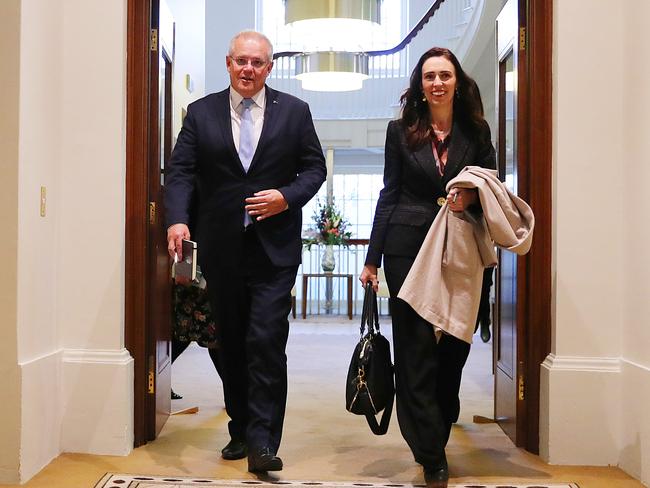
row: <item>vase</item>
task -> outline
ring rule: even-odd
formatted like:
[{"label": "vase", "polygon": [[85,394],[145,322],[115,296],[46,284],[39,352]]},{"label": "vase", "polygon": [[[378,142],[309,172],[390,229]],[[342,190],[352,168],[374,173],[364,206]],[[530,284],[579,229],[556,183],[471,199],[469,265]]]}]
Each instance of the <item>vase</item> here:
[{"label": "vase", "polygon": [[326,245],[321,259],[321,265],[324,272],[333,272],[336,264],[334,254],[333,245]]}]

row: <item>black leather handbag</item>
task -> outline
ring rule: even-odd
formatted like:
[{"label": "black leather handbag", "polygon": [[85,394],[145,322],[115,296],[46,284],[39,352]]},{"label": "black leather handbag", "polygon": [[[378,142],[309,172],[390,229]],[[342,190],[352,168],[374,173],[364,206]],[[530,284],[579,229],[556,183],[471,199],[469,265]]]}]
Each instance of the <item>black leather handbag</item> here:
[{"label": "black leather handbag", "polygon": [[[393,406],[395,390],[394,383],[394,374],[389,341],[380,333],[378,315],[377,298],[370,282],[365,289],[360,332],[360,340],[353,352],[348,372],[346,386],[346,409],[352,413],[365,416],[369,426],[373,433],[377,435],[384,435],[387,431]],[[379,423],[374,417],[384,410]]]}]

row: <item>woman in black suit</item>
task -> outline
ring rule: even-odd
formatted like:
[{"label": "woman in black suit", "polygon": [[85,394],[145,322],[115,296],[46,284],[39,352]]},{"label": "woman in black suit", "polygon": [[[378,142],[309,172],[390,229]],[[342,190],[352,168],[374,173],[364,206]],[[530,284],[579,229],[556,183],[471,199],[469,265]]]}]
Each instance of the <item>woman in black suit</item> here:
[{"label": "woman in black suit", "polygon": [[489,127],[484,118],[478,86],[462,69],[456,57],[448,49],[432,48],[421,56],[410,77],[410,85],[401,98],[402,118],[388,124],[385,152],[384,187],[379,196],[365,264],[360,280],[364,285],[370,281],[377,288],[377,269],[384,257],[386,279],[391,298],[396,382],[397,414],[401,432],[413,452],[416,461],[423,466],[427,487],[447,487],[449,477],[445,449],[452,425],[458,418],[460,407],[458,398],[462,370],[469,352],[470,345],[445,333],[437,340],[433,324],[426,322],[405,302],[396,297],[428,231],[440,208],[446,203],[452,211],[460,212],[479,205],[476,189],[454,189],[448,195],[444,186],[466,166],[473,164],[495,169],[495,152],[491,143]]}]

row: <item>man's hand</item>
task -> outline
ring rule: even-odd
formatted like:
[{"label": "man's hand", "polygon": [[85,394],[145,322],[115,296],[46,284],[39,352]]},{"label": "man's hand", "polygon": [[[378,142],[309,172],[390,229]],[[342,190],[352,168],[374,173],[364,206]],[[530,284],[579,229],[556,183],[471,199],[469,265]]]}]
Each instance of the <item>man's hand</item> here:
[{"label": "man's hand", "polygon": [[259,221],[280,213],[288,209],[288,205],[284,197],[281,192],[275,189],[269,189],[256,192],[253,197],[250,197],[245,200],[246,204],[245,209],[249,214],[252,217]]},{"label": "man's hand", "polygon": [[182,252],[182,239],[190,240],[190,233],[187,224],[179,223],[170,226],[167,230],[168,252],[170,257],[173,259],[176,253],[179,261],[183,259]]}]

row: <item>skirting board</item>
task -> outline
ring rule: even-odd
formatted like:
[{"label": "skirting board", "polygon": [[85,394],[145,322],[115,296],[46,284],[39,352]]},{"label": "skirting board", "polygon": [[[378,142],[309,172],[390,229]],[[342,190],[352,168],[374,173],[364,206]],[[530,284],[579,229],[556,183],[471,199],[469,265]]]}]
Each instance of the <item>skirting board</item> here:
[{"label": "skirting board", "polygon": [[[133,360],[126,349],[120,350],[65,350],[63,354],[63,386],[61,446],[63,452],[74,452],[107,455],[128,455],[133,447]],[[119,399],[117,401],[106,402],[110,398]]]},{"label": "skirting board", "polygon": [[622,360],[622,394],[621,401],[624,409],[622,413],[623,421],[621,436],[621,450],[619,467],[632,476],[638,479],[647,486],[650,486],[650,418],[647,407],[650,403],[650,367],[628,360]]},{"label": "skirting board", "polygon": [[21,407],[20,460],[19,472],[20,476],[20,481],[24,483],[60,454],[61,418],[61,365],[62,349],[57,349],[46,354],[19,363],[21,387],[20,402]]},{"label": "skirting board", "polygon": [[584,465],[618,465],[622,422],[621,415],[621,360],[617,358],[606,358],[557,356],[551,353],[541,365],[540,406],[540,456],[551,464]]},{"label": "skirting board", "polygon": [[621,358],[615,358],[582,357],[570,356],[557,356],[551,353],[547,356],[542,365],[550,370],[559,371],[589,372],[618,373],[621,371]]}]

